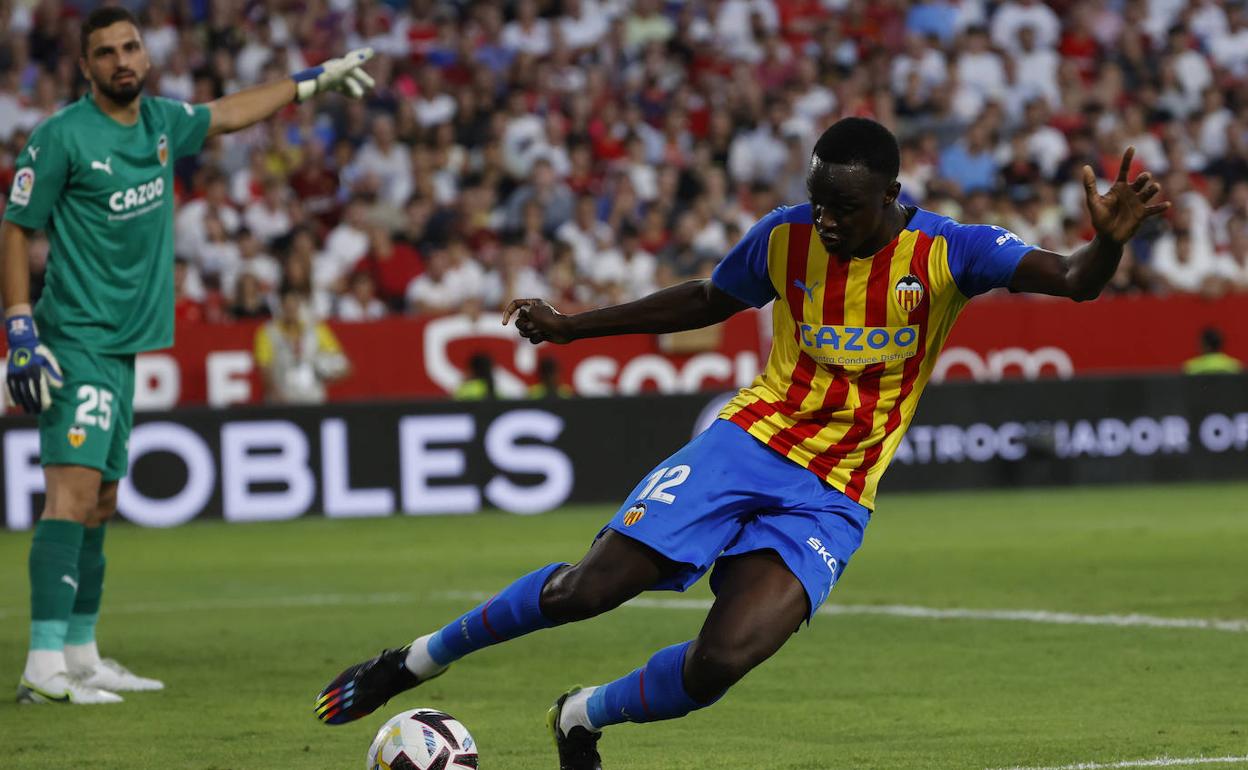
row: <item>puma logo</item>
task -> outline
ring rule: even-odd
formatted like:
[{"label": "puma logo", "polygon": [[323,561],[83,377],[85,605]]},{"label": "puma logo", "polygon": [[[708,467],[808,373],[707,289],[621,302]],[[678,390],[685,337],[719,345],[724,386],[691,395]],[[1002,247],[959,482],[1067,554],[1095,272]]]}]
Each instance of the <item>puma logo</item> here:
[{"label": "puma logo", "polygon": [[91,160],[91,168],[94,170],[101,170],[111,176],[113,173],[111,167],[111,155],[103,162]]},{"label": "puma logo", "polygon": [[36,146],[29,146],[27,149],[29,155],[32,162],[37,162],[37,156],[40,150],[40,148]]},{"label": "puma logo", "polygon": [[76,591],[78,590],[78,585],[77,581],[67,574],[62,576],[61,582],[68,584],[70,586]]},{"label": "puma logo", "polygon": [[813,292],[821,286],[823,282],[817,282],[811,286],[808,287],[805,283],[800,280],[794,279],[793,285],[803,291],[806,295],[808,301],[813,301]]}]

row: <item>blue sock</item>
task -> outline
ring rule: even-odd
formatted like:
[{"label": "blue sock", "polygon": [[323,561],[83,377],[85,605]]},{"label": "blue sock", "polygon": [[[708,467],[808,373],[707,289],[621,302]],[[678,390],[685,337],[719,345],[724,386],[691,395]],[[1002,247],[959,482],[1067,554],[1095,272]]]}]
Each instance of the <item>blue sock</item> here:
[{"label": "blue sock", "polygon": [[644,666],[623,677],[596,689],[589,698],[587,705],[588,720],[597,728],[624,722],[649,722],[677,718],[714,703],[718,698],[706,703],[699,703],[691,698],[685,689],[683,681],[683,668],[686,651],[693,641],[688,641],[657,651]]},{"label": "blue sock", "polygon": [[431,637],[428,644],[428,653],[439,665],[446,665],[476,650],[538,630],[557,625],[542,614],[539,605],[541,592],[549,577],[565,563],[553,563],[518,579],[494,597],[447,625]]}]

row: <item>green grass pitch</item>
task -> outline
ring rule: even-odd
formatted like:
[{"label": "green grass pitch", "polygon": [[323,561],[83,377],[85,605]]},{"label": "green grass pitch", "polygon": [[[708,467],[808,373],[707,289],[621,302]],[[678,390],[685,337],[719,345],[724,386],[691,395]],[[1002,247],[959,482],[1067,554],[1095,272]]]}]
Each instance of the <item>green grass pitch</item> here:
[{"label": "green grass pitch", "polygon": [[[168,683],[165,693],[129,695],[124,705],[103,707],[18,707],[6,696],[0,707],[0,768],[58,767],[295,770],[361,768],[373,732],[389,714],[417,706],[439,707],[462,719],[480,743],[484,769],[503,770],[557,767],[543,720],[546,707],[567,685],[600,683],[632,670],[658,648],[696,635],[704,612],[672,607],[626,607],[589,622],[540,633],[479,653],[363,721],[341,727],[324,727],[312,718],[312,697],[341,668],[446,622],[484,593],[543,563],[577,559],[610,510],[595,507],[526,518],[499,514],[339,521],[318,518],[247,526],[205,522],[166,531],[116,525],[109,535],[105,606],[99,635],[103,652]],[[708,768],[893,769],[1042,767],[1168,757],[1248,756],[1248,634],[1243,630],[1092,625],[861,615],[823,615],[711,709],[668,723],[611,727],[601,745],[610,770]],[[1248,483],[954,494],[885,494],[864,545],[830,600],[836,605],[900,605],[1239,620],[1248,618]],[[0,683],[15,687],[25,655],[28,534],[0,534]],[[689,596],[709,598],[704,580]]]}]

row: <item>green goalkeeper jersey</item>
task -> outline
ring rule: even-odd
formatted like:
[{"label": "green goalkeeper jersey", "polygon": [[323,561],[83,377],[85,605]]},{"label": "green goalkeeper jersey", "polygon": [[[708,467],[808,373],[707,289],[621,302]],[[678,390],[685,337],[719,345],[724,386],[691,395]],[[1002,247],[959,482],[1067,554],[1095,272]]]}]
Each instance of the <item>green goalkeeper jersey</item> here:
[{"label": "green goalkeeper jersey", "polygon": [[133,126],[122,125],[102,112],[89,93],[38,125],[20,155],[4,218],[26,228],[46,230],[50,245],[44,290],[34,312],[40,335],[50,340],[74,343],[100,353],[128,354],[168,347],[173,344],[174,292],[174,160],[200,151],[210,124],[210,109],[158,97],[140,97],[140,118]]}]

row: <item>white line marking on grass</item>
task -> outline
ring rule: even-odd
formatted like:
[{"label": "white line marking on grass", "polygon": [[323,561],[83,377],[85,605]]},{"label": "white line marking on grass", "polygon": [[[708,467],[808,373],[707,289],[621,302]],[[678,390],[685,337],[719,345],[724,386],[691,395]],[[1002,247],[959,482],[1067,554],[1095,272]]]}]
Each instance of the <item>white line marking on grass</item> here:
[{"label": "white line marking on grass", "polygon": [[[398,604],[419,600],[419,595],[407,593],[371,593],[367,594],[313,594],[278,596],[263,596],[248,598],[234,597],[217,599],[134,603],[104,606],[107,614],[157,614],[219,609],[229,610],[270,609],[327,606]],[[0,609],[0,619],[26,615],[27,611],[23,609]]]},{"label": "white line marking on grass", "polygon": [[[1192,618],[1174,618],[1136,614],[1089,615],[1038,610],[1022,610],[943,608],[903,605],[823,605],[817,615],[869,615],[940,620],[951,619],[1025,622],[1047,624],[1218,630],[1237,633],[1248,633],[1248,620],[1227,620]],[[652,609],[709,609],[712,601],[707,599],[638,597],[624,605]],[[434,594],[439,598],[474,600],[479,601],[489,598],[490,594],[478,592],[452,592]]]},{"label": "white line marking on grass", "polygon": [[[1119,615],[1091,615],[1035,610],[1019,610],[940,608],[904,605],[824,605],[817,614],[853,616],[864,615],[940,620],[979,620],[1024,622],[1045,624],[1213,630],[1248,634],[1248,620],[1227,620],[1192,618],[1173,618],[1135,614]],[[246,597],[227,597],[200,600],[141,602],[105,606],[108,614],[157,614],[207,610],[245,610],[332,606],[401,604],[418,601],[422,596],[418,594],[391,592],[358,594],[336,593]],[[709,599],[637,597],[624,605],[637,608],[673,610],[708,610],[712,604]],[[432,598],[443,600],[482,601],[493,595],[485,592],[449,591],[431,594]],[[26,616],[25,608],[0,608],[0,619]]]},{"label": "white line marking on grass", "polygon": [[957,619],[1011,621],[1048,624],[1195,629],[1203,629],[1242,633],[1248,632],[1248,620],[1228,620],[1193,618],[1178,618],[1132,614],[1091,615],[1037,610],[1021,610],[938,608],[899,605],[830,605],[820,609],[818,614],[841,615],[878,615],[932,619]]},{"label": "white line marking on grass", "polygon": [[1248,763],[1248,756],[1228,756],[1224,757],[1205,757],[1183,758],[1162,757],[1148,760],[1138,760],[1109,763],[1082,763],[1069,765],[1049,767],[1027,767],[1021,766],[1009,768],[1001,768],[997,770],[1107,770],[1119,768],[1180,767],[1211,764],[1233,764]]}]

